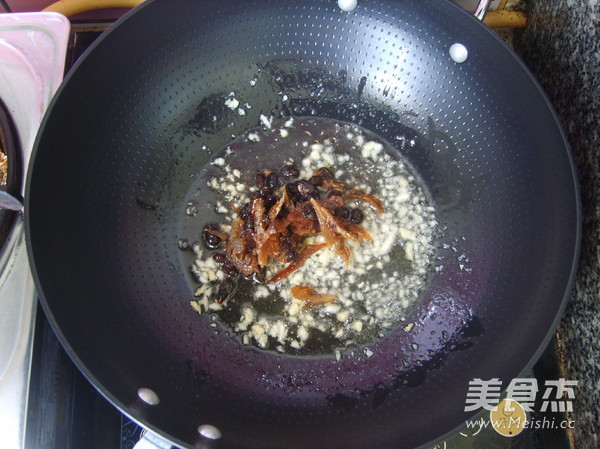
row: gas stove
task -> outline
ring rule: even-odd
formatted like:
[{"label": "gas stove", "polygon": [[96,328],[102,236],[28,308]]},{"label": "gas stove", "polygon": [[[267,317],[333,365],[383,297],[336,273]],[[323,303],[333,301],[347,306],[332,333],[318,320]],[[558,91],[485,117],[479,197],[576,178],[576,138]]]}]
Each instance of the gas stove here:
[{"label": "gas stove", "polygon": [[[20,290],[12,297],[19,298],[6,307],[4,316],[24,317],[14,330],[0,318],[0,331],[15,338],[14,342],[3,341],[0,347],[0,360],[5,360],[4,354],[13,352],[7,369],[1,367],[0,402],[4,405],[0,410],[0,444],[6,448],[47,449],[97,448],[102,449],[132,449],[144,432],[137,424],[122,414],[94,389],[72,362],[62,348],[43,313],[36,304],[33,286],[27,267],[21,226],[9,243],[16,248],[14,259],[21,269],[8,271],[6,283],[13,272],[13,291]],[[54,77],[48,84],[41,104],[27,103],[24,110],[29,112],[34,111],[34,119],[29,118],[29,125],[17,125],[22,146],[25,150],[23,157],[25,167],[41,116],[60,80],[63,64],[67,71],[95,39],[108,27],[109,23],[83,22],[74,24],[67,46],[66,37],[69,32],[64,29],[58,33],[65,40],[65,45],[59,44],[54,55],[63,58],[54,64]],[[469,429],[465,428],[428,449],[520,448],[525,449],[570,449],[569,433],[560,429],[529,429],[512,438],[503,437],[492,429]],[[540,382],[565,376],[561,370],[560,343],[555,338],[528,377],[536,377]],[[12,372],[22,375],[9,389],[1,389],[6,380],[11,380]],[[0,22],[0,44],[2,41],[2,22]],[[4,406],[15,402],[15,409]],[[68,28],[66,19],[58,19]],[[538,413],[537,420],[543,419],[543,413]],[[5,98],[2,93],[0,81],[0,98]],[[20,115],[14,110],[15,118]]]}]

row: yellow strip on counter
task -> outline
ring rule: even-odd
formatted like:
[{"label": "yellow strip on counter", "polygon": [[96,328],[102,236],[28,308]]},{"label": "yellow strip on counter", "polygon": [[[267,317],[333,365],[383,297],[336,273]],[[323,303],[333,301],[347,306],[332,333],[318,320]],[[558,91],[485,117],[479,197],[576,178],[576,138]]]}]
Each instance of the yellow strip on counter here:
[{"label": "yellow strip on counter", "polygon": [[484,23],[493,28],[526,28],[528,23],[526,13],[522,11],[489,11],[484,18]]},{"label": "yellow strip on counter", "polygon": [[69,17],[88,11],[111,8],[132,8],[142,3],[145,0],[60,0],[43,9],[43,11],[48,11],[57,12]]}]

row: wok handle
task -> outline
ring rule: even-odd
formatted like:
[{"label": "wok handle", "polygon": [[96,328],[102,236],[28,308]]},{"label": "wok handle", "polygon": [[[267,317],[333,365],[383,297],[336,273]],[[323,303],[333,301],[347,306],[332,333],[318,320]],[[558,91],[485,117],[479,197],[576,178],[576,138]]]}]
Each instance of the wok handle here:
[{"label": "wok handle", "polygon": [[135,445],[132,449],[175,449],[175,447],[170,443],[152,432],[145,430],[142,434],[141,438]]},{"label": "wok handle", "polygon": [[483,20],[488,11],[489,8],[492,0],[479,0],[479,1],[474,13],[473,13],[476,18],[480,20]]},{"label": "wok handle", "polygon": [[0,190],[0,209],[6,209],[16,211],[22,211],[23,207],[22,201],[14,196],[3,190]]}]

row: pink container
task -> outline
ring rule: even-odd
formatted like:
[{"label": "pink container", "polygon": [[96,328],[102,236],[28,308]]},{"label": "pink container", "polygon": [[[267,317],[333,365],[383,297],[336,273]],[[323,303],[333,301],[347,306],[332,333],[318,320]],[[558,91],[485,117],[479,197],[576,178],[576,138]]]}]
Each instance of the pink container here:
[{"label": "pink container", "polygon": [[[0,14],[0,98],[11,116],[20,145],[24,179],[36,134],[45,111],[62,80],[70,23],[64,16],[54,13],[26,13],[22,14]],[[36,299],[33,280],[29,269],[23,225],[23,213],[17,218],[0,252],[0,362],[0,447],[20,449],[24,447],[24,436],[32,341]]]}]

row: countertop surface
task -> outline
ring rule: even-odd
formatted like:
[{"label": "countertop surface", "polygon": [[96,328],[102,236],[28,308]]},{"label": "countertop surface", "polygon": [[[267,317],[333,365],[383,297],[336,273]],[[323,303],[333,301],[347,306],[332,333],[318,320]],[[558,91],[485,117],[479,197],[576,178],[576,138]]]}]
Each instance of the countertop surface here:
[{"label": "countertop surface", "polygon": [[575,395],[573,410],[575,446],[579,449],[597,449],[600,444],[600,217],[600,2],[596,0],[531,0],[529,6],[529,27],[515,36],[514,47],[537,78],[552,102],[567,135],[577,167],[580,184],[583,213],[583,236],[581,258],[576,282],[560,328],[565,348],[567,370],[570,378],[579,382]]}]

